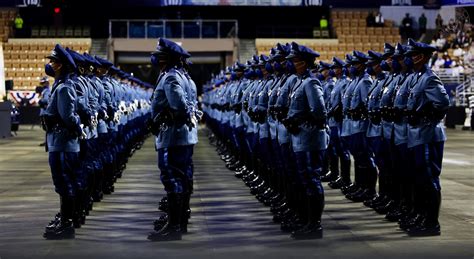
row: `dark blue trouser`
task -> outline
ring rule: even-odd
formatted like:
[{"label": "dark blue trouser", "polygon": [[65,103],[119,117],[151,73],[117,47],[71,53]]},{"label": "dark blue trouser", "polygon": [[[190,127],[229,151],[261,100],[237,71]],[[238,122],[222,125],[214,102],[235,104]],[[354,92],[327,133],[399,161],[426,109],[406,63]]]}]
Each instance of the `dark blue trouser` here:
[{"label": "dark blue trouser", "polygon": [[79,154],[78,152],[49,152],[49,161],[54,187],[55,185],[55,192],[62,196],[67,196],[74,197],[77,190],[83,190],[86,185],[86,178],[83,172],[80,167]]},{"label": "dark blue trouser", "polygon": [[351,136],[351,152],[354,157],[355,163],[355,180],[361,187],[370,189],[375,190],[376,183],[377,179],[377,173],[373,155],[370,150],[365,131],[360,133],[356,133]]},{"label": "dark blue trouser", "polygon": [[189,169],[189,160],[188,156],[190,153],[190,146],[174,146],[166,148],[162,148],[158,150],[158,166],[161,172],[160,178],[164,186],[167,193],[186,193],[191,191],[191,187],[189,182],[187,173]]},{"label": "dark blue trouser", "polygon": [[319,151],[304,151],[302,152],[295,152],[296,163],[297,169],[297,173],[299,181],[304,187],[308,196],[313,196],[317,194],[325,194],[320,180],[320,173],[321,168],[320,153]]},{"label": "dark blue trouser", "polygon": [[413,172],[415,173],[415,177],[416,183],[425,187],[439,191],[441,190],[441,187],[439,177],[441,173],[444,148],[444,142],[435,142],[433,143],[420,145],[410,148],[410,154],[413,159]]}]

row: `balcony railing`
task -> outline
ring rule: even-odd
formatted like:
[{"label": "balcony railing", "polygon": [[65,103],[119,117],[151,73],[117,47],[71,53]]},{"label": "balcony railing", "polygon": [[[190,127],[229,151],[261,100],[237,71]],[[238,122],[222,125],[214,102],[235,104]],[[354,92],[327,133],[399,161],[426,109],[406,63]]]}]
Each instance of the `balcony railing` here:
[{"label": "balcony railing", "polygon": [[153,39],[162,37],[169,38],[196,38],[200,39],[207,38],[235,38],[238,34],[238,24],[237,20],[203,20],[199,19],[193,20],[172,20],[168,19],[166,20],[109,20],[109,37],[112,38],[154,38]]}]

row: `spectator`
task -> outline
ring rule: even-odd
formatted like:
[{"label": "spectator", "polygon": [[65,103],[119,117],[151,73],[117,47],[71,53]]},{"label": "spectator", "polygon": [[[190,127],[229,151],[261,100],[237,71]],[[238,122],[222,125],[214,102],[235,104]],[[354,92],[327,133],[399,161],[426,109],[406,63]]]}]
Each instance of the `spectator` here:
[{"label": "spectator", "polygon": [[435,21],[436,25],[436,29],[439,30],[443,27],[443,20],[440,14],[438,14],[436,19]]},{"label": "spectator", "polygon": [[366,21],[367,27],[374,27],[375,25],[375,17],[372,12],[369,12],[368,16],[366,17]]},{"label": "spectator", "polygon": [[468,38],[466,33],[462,31],[459,31],[455,41],[454,44],[464,47],[466,47],[470,45],[470,39]]},{"label": "spectator", "polygon": [[427,19],[424,13],[422,13],[418,20],[419,28],[420,35],[424,34],[425,32],[426,34]]},{"label": "spectator", "polygon": [[441,34],[437,40],[436,39],[435,45],[438,49],[438,50],[442,51],[446,50],[447,46],[447,42],[446,38],[442,35]]},{"label": "spectator", "polygon": [[410,13],[406,13],[406,15],[402,21],[401,24],[402,31],[401,29],[401,35],[403,39],[412,38],[413,32],[413,23],[412,19],[409,14]]},{"label": "spectator", "polygon": [[460,57],[464,55],[464,50],[458,45],[456,45],[454,50],[453,52],[453,56],[456,57]]},{"label": "spectator", "polygon": [[433,66],[433,70],[438,71],[444,66],[445,60],[441,57],[438,55],[437,59],[434,61]]},{"label": "spectator", "polygon": [[379,12],[378,12],[375,18],[375,26],[378,27],[383,27],[384,25],[384,19],[381,13]]},{"label": "spectator", "polygon": [[324,15],[323,15],[320,20],[320,28],[323,30],[327,30],[328,28],[328,21]]},{"label": "spectator", "polygon": [[19,13],[17,13],[17,15],[15,19],[14,20],[14,25],[15,37],[22,37],[23,35],[23,28],[24,22]]},{"label": "spectator", "polygon": [[451,68],[456,66],[456,62],[452,60],[448,53],[446,51],[443,56],[444,63],[442,68]]}]

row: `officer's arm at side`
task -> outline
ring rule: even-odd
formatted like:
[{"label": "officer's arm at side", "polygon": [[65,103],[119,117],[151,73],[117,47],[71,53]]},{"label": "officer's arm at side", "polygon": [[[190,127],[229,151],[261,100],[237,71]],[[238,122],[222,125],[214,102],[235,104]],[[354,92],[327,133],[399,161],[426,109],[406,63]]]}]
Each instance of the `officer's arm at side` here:
[{"label": "officer's arm at side", "polygon": [[449,98],[445,88],[439,77],[435,76],[436,75],[432,75],[427,78],[426,83],[425,94],[428,100],[428,101],[432,103],[432,107],[437,111],[446,111],[449,107]]},{"label": "officer's arm at side", "polygon": [[167,76],[164,83],[165,87],[165,94],[168,100],[171,109],[178,111],[186,111],[186,104],[185,93],[177,80],[178,79],[174,76]]},{"label": "officer's arm at side", "polygon": [[58,93],[59,97],[57,102],[59,115],[60,115],[61,119],[69,129],[74,129],[78,131],[76,132],[81,132],[79,116],[75,113],[76,107],[75,108],[76,102],[76,96],[74,88],[71,86],[65,85],[59,89],[58,88]]}]

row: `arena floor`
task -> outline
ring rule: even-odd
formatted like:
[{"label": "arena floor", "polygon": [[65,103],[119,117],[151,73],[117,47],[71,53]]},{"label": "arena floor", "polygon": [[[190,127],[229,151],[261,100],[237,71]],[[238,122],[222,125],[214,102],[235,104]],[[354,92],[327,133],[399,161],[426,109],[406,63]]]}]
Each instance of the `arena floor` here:
[{"label": "arena floor", "polygon": [[50,241],[41,238],[44,228],[58,209],[58,199],[53,189],[46,153],[38,144],[42,141],[43,131],[37,127],[23,126],[16,137],[0,141],[0,258],[186,258],[339,258],[343,257],[380,258],[416,257],[421,258],[474,258],[474,133],[449,129],[442,176],[443,198],[441,217],[442,235],[437,237],[410,238],[398,229],[395,223],[388,222],[380,215],[358,203],[353,203],[345,199],[338,190],[326,189],[326,208],[323,216],[324,238],[320,240],[295,241],[279,230],[279,225],[272,223],[272,216],[268,208],[259,203],[250,193],[242,181],[234,177],[232,172],[227,170],[201,130],[200,141],[195,150],[195,192],[191,202],[192,216],[189,234],[183,236],[183,241],[154,243],[147,240],[147,235],[152,229],[152,221],[158,217],[157,204],[164,194],[157,167],[157,160],[152,138],[132,157],[122,178],[116,183],[115,192],[96,204],[84,227],[76,230],[76,240]]}]

